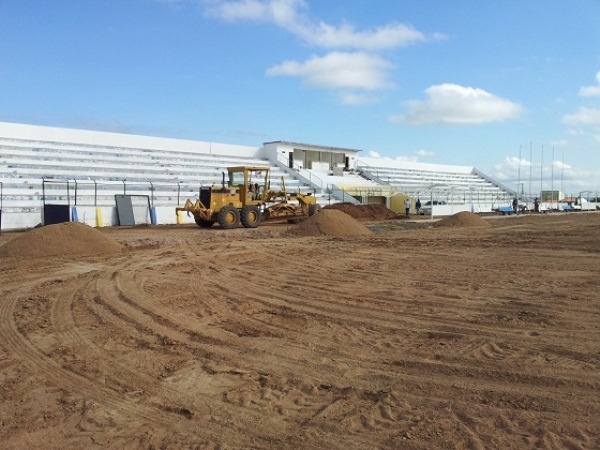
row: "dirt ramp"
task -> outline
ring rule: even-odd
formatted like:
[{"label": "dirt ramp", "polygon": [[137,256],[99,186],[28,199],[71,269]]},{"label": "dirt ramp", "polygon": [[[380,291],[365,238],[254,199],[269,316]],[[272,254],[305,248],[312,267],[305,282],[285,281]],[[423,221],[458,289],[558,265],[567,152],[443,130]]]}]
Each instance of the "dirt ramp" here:
[{"label": "dirt ramp", "polygon": [[484,227],[490,225],[485,220],[473,213],[465,211],[454,214],[454,215],[445,218],[437,222],[432,226],[436,227]]},{"label": "dirt ramp", "polygon": [[363,235],[369,235],[373,233],[362,224],[352,217],[340,210],[334,209],[323,209],[319,212],[288,231],[289,234],[296,236],[334,236],[341,237]]},{"label": "dirt ramp", "polygon": [[118,253],[124,248],[119,243],[105,236],[102,232],[87,225],[75,222],[44,226],[28,231],[0,247],[0,257],[38,257],[96,255]]},{"label": "dirt ramp", "polygon": [[359,220],[371,220],[375,221],[380,220],[390,220],[398,217],[397,214],[385,206],[380,204],[358,205],[347,203],[337,203],[339,204],[328,205],[323,209],[334,209],[339,210],[349,215],[353,218]]}]

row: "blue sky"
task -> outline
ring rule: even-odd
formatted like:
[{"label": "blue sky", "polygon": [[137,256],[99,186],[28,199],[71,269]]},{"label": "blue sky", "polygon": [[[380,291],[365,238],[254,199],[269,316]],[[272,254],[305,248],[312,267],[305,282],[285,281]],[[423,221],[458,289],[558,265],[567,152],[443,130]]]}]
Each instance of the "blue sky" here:
[{"label": "blue sky", "polygon": [[258,146],[267,141],[282,140],[360,149],[363,155],[430,163],[474,166],[517,190],[519,180],[525,192],[562,187],[567,194],[600,189],[600,0],[234,0],[0,0],[0,121],[89,129]]}]

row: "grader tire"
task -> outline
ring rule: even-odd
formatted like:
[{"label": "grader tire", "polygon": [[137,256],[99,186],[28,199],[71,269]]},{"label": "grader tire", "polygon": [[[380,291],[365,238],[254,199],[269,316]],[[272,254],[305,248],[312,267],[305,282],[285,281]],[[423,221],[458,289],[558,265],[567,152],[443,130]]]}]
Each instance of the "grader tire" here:
[{"label": "grader tire", "polygon": [[198,226],[202,228],[209,228],[213,226],[214,222],[212,221],[199,218],[195,218],[195,221]]},{"label": "grader tire", "polygon": [[240,221],[240,215],[238,209],[230,205],[224,207],[219,211],[217,216],[218,222],[221,227],[225,229],[229,229],[234,228],[238,226]]},{"label": "grader tire", "polygon": [[257,206],[251,205],[247,205],[242,208],[241,213],[241,222],[244,227],[249,228],[256,228],[259,224],[261,220],[261,214],[260,210]]}]

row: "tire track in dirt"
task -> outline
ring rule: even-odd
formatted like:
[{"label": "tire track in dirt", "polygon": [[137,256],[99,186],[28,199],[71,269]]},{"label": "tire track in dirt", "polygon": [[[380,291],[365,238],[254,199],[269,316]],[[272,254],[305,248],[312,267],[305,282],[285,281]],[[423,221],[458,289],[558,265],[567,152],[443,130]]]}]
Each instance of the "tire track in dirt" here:
[{"label": "tire track in dirt", "polygon": [[[111,277],[113,273],[100,271],[92,275],[86,275],[62,280],[60,287],[61,294],[55,297],[51,296],[50,328],[45,331],[56,338],[54,346],[58,351],[49,356],[34,345],[18,330],[14,321],[4,320],[0,323],[0,336],[10,354],[27,355],[23,360],[32,373],[43,373],[45,379],[66,392],[76,393],[116,412],[134,422],[144,421],[158,425],[169,423],[175,426],[173,416],[186,420],[200,421],[217,405],[206,395],[202,402],[207,405],[199,411],[197,398],[192,409],[181,405],[181,397],[189,398],[189,392],[177,389],[121,364],[88,339],[75,320],[74,305],[81,305],[83,299],[93,305],[99,298],[95,290],[96,283],[104,286],[102,280],[109,280],[110,285],[114,284]],[[0,310],[0,318],[12,317],[15,307],[22,298],[15,292],[13,296],[3,301]],[[218,433],[212,434],[214,442],[218,442],[225,435],[232,433],[247,434],[248,429],[226,430],[227,426],[223,423],[223,429]],[[113,309],[108,315],[116,312],[127,328],[138,319],[135,312],[128,316]],[[63,358],[94,362],[83,366],[71,366]],[[248,410],[245,415],[255,415],[254,422],[261,419],[260,411]],[[141,397],[129,394],[139,390],[147,393]],[[98,376],[110,377],[111,387]],[[214,427],[218,427],[219,420],[212,419]],[[127,329],[117,326],[118,334]],[[146,332],[154,327],[147,326],[142,329]],[[153,330],[152,336],[162,336]],[[142,320],[138,323],[149,325]],[[79,320],[89,320],[87,316]],[[233,374],[237,377],[243,374]]]},{"label": "tire track in dirt", "polygon": [[[451,366],[444,370],[442,374],[437,381],[438,381],[440,385],[444,385],[448,383],[448,378],[454,375],[458,377],[464,377],[464,373],[462,371],[458,373],[456,368],[453,369]],[[254,293],[255,297],[251,296],[246,289],[245,296],[246,298],[250,297],[254,301],[262,301],[260,294],[255,294]],[[489,357],[489,352],[495,348],[495,351],[497,352],[499,348],[497,345],[492,343],[488,345],[488,347],[484,347],[484,351],[487,348],[488,355]],[[491,380],[490,385],[498,382],[497,381],[498,373],[493,371],[492,370],[490,377]],[[240,292],[239,286],[234,285],[229,287],[232,295],[236,292]],[[481,370],[474,373],[472,377],[475,378],[481,378],[483,372]],[[252,275],[257,277],[257,279],[261,279],[261,273],[254,271]],[[334,314],[329,315],[325,317],[330,320],[335,320]],[[266,305],[270,308],[275,306],[272,301]],[[346,317],[345,317],[341,320],[346,323],[350,320]],[[325,315],[322,311],[319,311],[320,318]],[[538,395],[541,399],[545,394],[543,393],[538,393]],[[486,383],[480,383],[479,388],[485,387],[484,384]],[[301,311],[304,316],[307,316],[306,311]],[[246,287],[250,286],[250,282],[245,284]],[[513,375],[511,383],[514,383],[514,377]],[[440,372],[439,366],[435,371]],[[441,365],[440,363],[436,363],[436,367]],[[287,301],[290,302],[290,298],[288,295]],[[262,289],[259,289],[259,293],[263,291]],[[419,369],[420,370],[424,369],[421,366]],[[316,314],[314,310],[312,314]],[[431,372],[431,369],[426,371]],[[430,369],[434,367],[433,364]],[[322,280],[317,280],[318,282]],[[218,282],[215,284],[219,284]],[[528,382],[524,381],[526,383]]]},{"label": "tire track in dirt", "polygon": [[[316,300],[313,296],[309,302],[289,294],[285,299],[281,298],[281,302],[285,302],[297,312],[305,317],[312,317],[317,321],[326,320],[340,324],[344,324],[345,330],[349,336],[353,335],[351,325],[358,327],[367,327],[381,331],[393,331],[401,328],[414,335],[422,333],[423,326],[413,323],[415,319],[429,324],[431,320],[418,315],[400,320],[397,327],[390,326],[390,319],[374,320],[374,315],[370,309],[344,305],[332,305],[332,302]],[[507,329],[499,336],[498,328],[486,327],[486,332],[482,332],[482,327],[477,326],[472,329],[477,330],[479,335],[488,335],[493,338],[478,346],[478,351],[471,352],[471,356],[476,360],[485,359],[491,360],[518,359],[523,355],[517,351],[511,351],[511,358],[498,344],[498,338],[506,338],[507,342],[514,341],[512,329]],[[444,339],[449,335],[451,341],[462,340],[470,331],[468,327],[460,327],[454,322],[451,327],[443,326],[443,332],[427,332],[427,337],[431,338],[437,335]],[[273,296],[270,302],[265,303],[266,307],[270,308],[274,307]],[[356,314],[348,314],[348,309],[356,310]],[[254,301],[262,301],[257,293]],[[312,305],[310,309],[304,306],[308,304]],[[319,309],[319,304],[325,305]],[[343,309],[344,313],[337,313]],[[449,321],[439,321],[445,323]]]},{"label": "tire track in dirt", "polygon": [[[253,270],[251,274],[245,273],[241,269],[238,273],[238,278],[246,278],[246,284],[240,283],[240,285],[233,284],[228,287],[229,294],[232,296],[239,295],[239,291],[245,289],[247,298],[251,293],[248,292],[248,287],[252,285],[252,289],[258,291],[254,294],[253,301],[263,301],[263,303],[266,307],[266,309],[273,309],[274,306],[281,307],[281,304],[275,305],[272,303],[264,303],[264,300],[260,297],[261,293],[269,291],[268,286],[261,288],[259,285],[257,289],[256,282],[253,286],[250,282],[253,277],[259,280],[266,279],[260,271]],[[293,303],[295,296],[288,295],[284,300],[289,304]],[[291,292],[296,292],[301,289],[303,285],[297,285],[295,289],[291,288],[287,290]],[[319,319],[325,315],[325,308],[319,308]],[[335,320],[335,314],[331,314],[327,316],[328,319]],[[342,321],[346,323],[351,319],[347,317],[343,317]],[[363,316],[359,322],[362,326],[366,320]],[[365,310],[359,308],[357,316]],[[307,316],[307,312],[305,309],[304,311],[300,311],[303,315]],[[490,330],[497,332],[497,328],[489,327]],[[317,279],[315,284],[318,284],[324,280]],[[264,320],[259,322],[264,329]],[[512,333],[512,330],[506,330],[507,335]],[[481,326],[477,326],[477,330],[481,333]],[[329,309],[331,301],[324,304],[326,304]],[[464,327],[460,332],[465,333]],[[240,260],[247,259],[240,256]],[[290,282],[288,282],[287,287],[291,286]],[[314,301],[314,296],[311,300],[312,304]],[[312,315],[316,313],[311,310]],[[343,308],[347,309],[345,304]],[[485,353],[481,355],[485,357]]]},{"label": "tire track in dirt", "polygon": [[[475,360],[485,360],[500,361],[508,358],[506,352],[495,340],[485,342],[479,346],[479,350],[471,354]],[[498,374],[496,369],[489,369],[490,374],[489,378],[496,384],[498,376],[510,378],[511,386],[514,382],[515,376],[508,373],[502,374],[503,373]],[[286,299],[288,303],[293,304],[296,308],[299,304],[303,304],[293,295],[288,295]],[[498,327],[493,327],[491,326],[486,328],[490,331],[490,336],[494,336],[497,340],[499,332]],[[300,284],[296,284],[296,290],[290,281],[286,287],[290,287],[290,292],[296,292],[304,285]],[[327,319],[334,320],[334,314],[328,315],[324,312],[326,308],[319,308],[322,316],[327,316]],[[506,329],[503,334],[507,338],[511,337],[514,333],[512,329]],[[526,376],[523,379],[523,384],[528,385],[534,378]],[[584,385],[580,393],[585,394],[585,389],[590,388],[594,389],[597,386]],[[454,369],[450,366],[445,372],[450,375],[456,373],[456,369]],[[570,380],[565,376],[561,382],[561,380],[557,380],[558,385],[565,384]],[[542,390],[536,393],[539,399],[543,399],[546,393]],[[481,333],[482,326],[478,325],[477,327],[473,327],[473,330],[466,330],[466,332],[478,330],[480,335]],[[315,284],[322,286],[326,280],[322,279],[316,279]],[[458,322],[445,320],[444,323],[450,323],[458,329]],[[252,272],[253,276],[259,275],[255,278],[262,279],[260,273]],[[350,319],[347,317],[343,317],[343,322],[348,323]],[[538,379],[538,384],[549,381],[547,380]],[[464,324],[460,329],[462,333],[465,333]],[[477,377],[481,378],[483,372],[479,371]],[[327,307],[330,307],[330,302],[323,302]],[[430,318],[426,318],[421,320],[432,322]],[[260,297],[256,296],[253,300],[260,300]],[[314,297],[311,300],[311,304],[315,304]],[[235,285],[230,290],[235,291],[236,290]],[[271,303],[266,306],[273,306],[273,304]],[[474,310],[478,310],[480,308],[473,308]],[[306,310],[301,311],[306,314]],[[518,360],[518,355],[514,357]],[[462,377],[463,373],[458,375]],[[330,295],[333,291],[329,291]],[[418,318],[422,318],[421,314]],[[247,297],[250,294],[246,293]],[[365,320],[363,316],[363,323]]]},{"label": "tire track in dirt", "polygon": [[[165,397],[164,402],[152,405],[159,409],[178,411],[185,411],[189,409],[182,406],[175,406],[178,402],[173,400],[182,395],[180,392],[170,389],[154,377],[148,375],[141,371],[133,370],[127,365],[120,362],[97,345],[88,335],[76,321],[75,304],[83,303],[86,294],[93,292],[93,287],[99,275],[98,273],[91,273],[79,277],[78,282],[73,286],[68,286],[54,302],[51,311],[51,322],[56,330],[59,337],[60,346],[65,346],[75,352],[85,352],[81,357],[93,358],[94,363],[93,367],[86,365],[78,374],[96,382],[102,382],[104,386],[109,385],[120,392],[126,395],[154,396],[160,394],[158,398]],[[209,412],[207,408],[201,411],[196,406],[193,413],[205,415]],[[88,317],[79,317],[81,322]],[[99,373],[93,372],[99,369]]]},{"label": "tire track in dirt", "polygon": [[[23,351],[22,347],[11,346],[6,350],[11,354],[25,354],[30,356],[28,362],[40,362],[40,364],[30,364],[31,373],[44,373],[43,377],[67,392],[75,392],[86,397],[94,399],[97,404],[102,405],[129,417],[132,423],[136,421],[145,420],[158,426],[165,423],[174,424],[174,420],[168,416],[178,416],[185,420],[191,417],[187,408],[178,407],[176,401],[150,402],[150,405],[129,405],[126,400],[121,401],[119,394],[127,396],[127,392],[114,392],[112,396],[107,395],[110,389],[99,386],[91,381],[87,383],[89,376],[89,371],[104,365],[114,374],[114,383],[119,391],[128,384],[119,374],[118,366],[112,360],[103,358],[96,360],[91,365],[85,364],[91,368],[82,376],[50,358],[44,357],[39,353],[28,351]],[[67,303],[77,296],[77,290],[80,294],[90,292],[89,282],[81,284],[79,279],[76,284],[65,278],[59,287],[65,291],[57,300],[50,296],[53,302],[54,313],[57,317],[59,330],[56,334],[60,336],[58,346],[64,349],[73,342],[79,340],[79,334],[68,334],[66,341],[63,332],[72,326],[60,318],[62,311],[69,315]],[[231,428],[223,424],[223,429],[214,435],[214,442],[218,442],[223,436],[236,431],[224,429]],[[91,349],[85,349],[87,354],[75,354],[75,358],[81,357],[83,361],[90,361],[89,356],[99,356]],[[161,386],[160,395],[166,392],[180,394],[189,398],[189,392],[170,389]],[[237,429],[241,436],[247,434],[248,430]],[[97,390],[95,398],[89,395],[93,389]],[[8,315],[5,310],[0,310],[0,314],[4,317]],[[129,398],[132,402],[139,403],[139,398]],[[53,329],[48,328],[49,336],[55,334]],[[213,427],[218,427],[218,421],[213,419]],[[201,419],[194,407],[196,420]],[[69,302],[81,305],[81,297],[75,302]],[[82,427],[87,428],[90,423],[94,423],[92,417],[92,422],[88,422]],[[57,302],[63,302],[62,306],[57,306]],[[21,344],[27,344],[26,338]],[[257,413],[256,421],[261,416]],[[29,345],[28,350],[35,347]],[[60,352],[52,357],[60,356]],[[92,350],[89,355],[86,350]],[[50,282],[54,277],[49,277]],[[42,372],[37,371],[41,368]],[[65,309],[58,313],[64,307]]]},{"label": "tire track in dirt", "polygon": [[19,355],[22,360],[32,371],[43,373],[46,378],[56,386],[67,391],[75,391],[95,401],[96,403],[106,405],[133,419],[141,419],[159,423],[165,419],[165,415],[158,410],[129,402],[123,400],[119,394],[113,390],[104,388],[82,376],[63,368],[61,364],[50,358],[46,354],[30,343],[28,339],[18,331],[14,318],[14,312],[16,305],[21,297],[16,294],[5,298],[0,305],[0,316],[2,320],[0,324],[0,338],[12,354]]},{"label": "tire track in dirt", "polygon": [[[459,321],[439,319],[439,316],[450,317],[449,311],[457,309],[455,302],[426,302],[421,300],[415,301],[415,309],[421,309],[429,304],[433,309],[431,318],[424,317],[424,321],[435,322],[437,327],[440,322],[450,324],[444,329],[450,331],[455,330],[463,334],[473,332],[485,335],[487,330],[491,331],[490,338],[498,338],[503,329],[505,330],[506,338],[511,338],[514,333],[513,327],[498,327],[497,323],[486,328],[479,320],[479,315],[472,318],[473,326],[470,328],[464,324],[465,318],[464,313],[471,311],[479,313],[484,310],[491,311],[496,310],[515,317],[520,321],[530,321],[546,334],[554,331],[547,330],[548,318],[560,317],[565,306],[569,306],[571,310],[581,321],[574,327],[564,323],[560,323],[562,333],[579,334],[582,341],[587,338],[586,331],[581,331],[583,325],[594,325],[589,321],[594,315],[594,310],[582,303],[580,307],[562,302],[553,302],[544,304],[543,310],[532,303],[526,304],[519,302],[514,305],[506,305],[506,301],[501,301],[499,306],[494,298],[471,298],[466,302],[460,304],[460,310],[463,314]],[[423,317],[422,312],[415,316],[405,310],[401,311],[403,317],[416,318]],[[379,298],[377,305],[379,311],[381,305],[385,305],[386,298]],[[318,285],[327,280],[317,278],[314,283]],[[314,292],[311,299],[319,298],[319,292]],[[389,304],[395,302],[398,298],[389,298]],[[564,289],[571,291],[571,286],[567,285]],[[349,252],[348,259],[354,256]],[[312,278],[314,274],[310,274],[307,278]],[[298,291],[292,287],[291,292]],[[373,283],[378,283],[376,278]]]},{"label": "tire track in dirt", "polygon": [[[281,396],[285,392],[285,387],[283,387],[277,388],[276,386],[272,386],[277,390],[272,392],[274,393],[276,392],[280,393],[276,395]],[[260,398],[263,398],[263,401],[265,396],[268,397],[273,394],[266,395],[265,393],[262,393]],[[103,295],[103,298],[110,297],[115,297],[115,296],[114,292],[111,296]],[[259,399],[256,399],[252,401],[257,403]],[[144,309],[147,308],[147,304],[144,304]],[[317,407],[317,405],[314,405],[310,407]],[[128,299],[128,302],[132,300],[133,299]],[[133,300],[133,303],[135,303],[135,300]],[[281,399],[279,400],[283,401],[285,400]],[[309,404],[310,406],[310,401]]]},{"label": "tire track in dirt", "polygon": [[[235,338],[232,342],[232,335],[227,336],[229,341],[218,345],[213,343],[207,345],[199,343],[196,336],[190,337],[190,330],[172,317],[164,318],[170,314],[160,315],[166,311],[160,309],[154,310],[156,304],[135,288],[131,290],[137,292],[135,297],[129,297],[129,292],[120,288],[129,282],[128,277],[134,274],[137,270],[130,268],[117,268],[109,273],[105,273],[97,280],[93,291],[98,293],[95,297],[95,303],[109,309],[107,320],[114,320],[114,316],[124,322],[125,326],[150,335],[166,339],[170,345],[176,346],[178,350],[191,353],[194,359],[199,356],[209,358],[203,361],[203,369],[212,371],[208,373],[214,377],[222,373],[235,379],[235,385],[247,385],[256,383],[252,376],[248,378],[247,371],[234,368],[244,366],[244,361],[250,361],[249,367],[258,367],[260,373],[260,359],[246,354],[248,349],[235,344]],[[255,421],[260,422],[263,414],[259,408],[247,408],[247,401],[242,401],[238,407],[244,408],[244,415],[255,416]],[[218,392],[209,397],[205,397],[203,401],[208,405],[209,409],[218,409],[216,403]],[[252,393],[252,402],[259,405],[265,403],[257,401],[265,397],[262,393],[257,397]],[[233,368],[227,369],[228,361],[235,361]],[[198,355],[198,347],[203,351]],[[266,422],[265,427],[270,428]],[[272,367],[267,371],[273,371]],[[215,358],[217,354],[221,355]],[[253,387],[250,392],[254,391]]]},{"label": "tire track in dirt", "polygon": [[[165,438],[151,444],[178,447],[210,441],[246,447],[309,448],[473,448],[596,448],[600,402],[592,393],[600,392],[597,374],[597,307],[585,289],[567,291],[568,272],[536,285],[519,276],[508,237],[497,233],[493,240],[501,240],[496,256],[506,262],[496,269],[493,262],[478,264],[480,254],[473,244],[469,251],[451,249],[454,233],[447,232],[420,255],[407,239],[305,239],[297,246],[279,238],[250,242],[220,232],[186,236],[185,244],[140,248],[138,254],[105,262],[97,273],[66,279],[55,290],[34,281],[52,302],[46,331],[36,329],[37,323],[17,316],[17,331],[40,351],[62,347],[82,359],[87,347],[89,366],[63,366],[94,380],[103,364],[111,386],[122,392],[136,387],[133,378],[148,386],[148,396],[127,399],[163,413]],[[452,258],[448,268],[431,262],[440,245],[446,246],[440,257]],[[571,271],[582,280],[590,280],[587,271]],[[41,345],[44,331],[56,340]],[[154,430],[164,428],[160,422],[148,421]],[[542,271],[556,270],[557,265],[546,263]],[[211,415],[197,414],[206,405]],[[57,352],[50,357],[57,363],[62,356]],[[378,255],[370,254],[373,245],[379,246]],[[17,305],[27,297],[23,289]],[[18,348],[6,347],[8,355]],[[194,415],[185,419],[186,409]]]}]

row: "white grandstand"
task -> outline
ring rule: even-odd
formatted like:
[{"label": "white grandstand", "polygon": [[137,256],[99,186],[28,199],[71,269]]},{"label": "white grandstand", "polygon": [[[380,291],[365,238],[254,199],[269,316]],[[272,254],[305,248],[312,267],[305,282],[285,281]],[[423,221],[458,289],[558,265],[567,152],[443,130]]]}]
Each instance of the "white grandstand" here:
[{"label": "white grandstand", "polygon": [[461,210],[468,210],[474,212],[489,212],[503,205],[509,205],[516,194],[513,190],[484,174],[476,168],[467,166],[441,165],[396,161],[377,158],[360,158],[358,166],[362,174],[382,185],[392,185],[396,190],[413,198],[421,198],[423,202],[431,199],[444,200],[450,207],[454,206],[454,212]]},{"label": "white grandstand", "polygon": [[490,211],[501,204],[508,204],[515,193],[473,168],[396,162],[383,159],[361,158],[358,150],[320,146],[281,141],[265,143],[261,148],[216,143],[26,125],[0,122],[0,229],[30,228],[44,222],[45,205],[67,205],[72,211],[71,219],[98,226],[119,224],[115,203],[115,195],[145,196],[154,214],[147,214],[147,223],[193,223],[193,219],[177,217],[175,207],[184,203],[187,198],[197,198],[200,187],[221,183],[224,171],[230,166],[253,165],[271,166],[271,186],[276,189],[284,183],[288,191],[314,192],[321,206],[342,201],[357,203],[383,203],[394,209],[394,197],[444,198],[454,210]]}]

